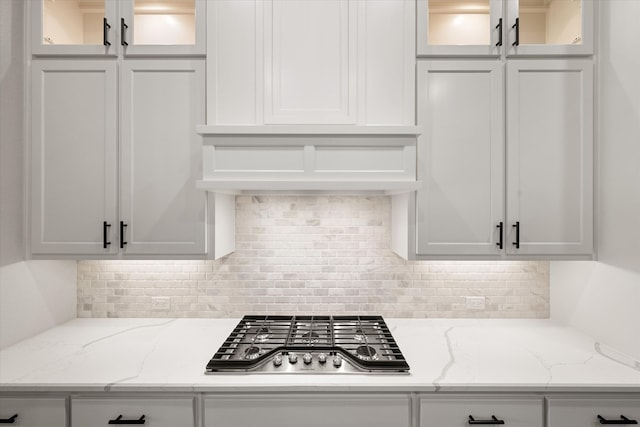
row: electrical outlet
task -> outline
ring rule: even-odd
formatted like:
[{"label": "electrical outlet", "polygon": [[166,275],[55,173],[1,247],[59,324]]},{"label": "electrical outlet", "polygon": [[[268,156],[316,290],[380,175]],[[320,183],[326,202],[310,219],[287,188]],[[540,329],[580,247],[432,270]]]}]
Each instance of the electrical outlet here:
[{"label": "electrical outlet", "polygon": [[170,308],[171,303],[170,301],[170,297],[152,297],[152,310],[169,310]]},{"label": "electrical outlet", "polygon": [[483,296],[467,296],[466,299],[466,308],[468,309],[481,310],[485,309],[485,297]]}]

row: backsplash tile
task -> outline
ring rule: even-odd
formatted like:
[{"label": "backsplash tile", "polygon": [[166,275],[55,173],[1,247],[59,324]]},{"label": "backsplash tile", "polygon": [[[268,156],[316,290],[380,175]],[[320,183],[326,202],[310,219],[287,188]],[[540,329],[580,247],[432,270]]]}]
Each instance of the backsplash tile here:
[{"label": "backsplash tile", "polygon": [[[78,317],[239,317],[247,313],[264,314],[327,314],[346,313],[379,314],[387,317],[530,318],[549,318],[549,262],[538,261],[404,261],[390,251],[390,199],[385,197],[297,196],[237,196],[236,225],[237,251],[218,261],[78,261]],[[485,310],[466,309],[466,296],[485,296]],[[170,309],[154,309],[153,298],[169,298]]]}]

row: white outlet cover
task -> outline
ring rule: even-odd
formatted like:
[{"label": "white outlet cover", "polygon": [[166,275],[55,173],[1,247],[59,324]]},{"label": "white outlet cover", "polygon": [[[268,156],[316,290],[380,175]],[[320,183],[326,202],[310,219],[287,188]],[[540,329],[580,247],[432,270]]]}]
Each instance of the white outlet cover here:
[{"label": "white outlet cover", "polygon": [[485,309],[486,304],[485,297],[483,296],[469,296],[467,297],[466,298],[466,308],[469,309],[481,310]]},{"label": "white outlet cover", "polygon": [[169,310],[170,308],[171,303],[170,301],[170,297],[152,297],[152,309],[155,310]]}]

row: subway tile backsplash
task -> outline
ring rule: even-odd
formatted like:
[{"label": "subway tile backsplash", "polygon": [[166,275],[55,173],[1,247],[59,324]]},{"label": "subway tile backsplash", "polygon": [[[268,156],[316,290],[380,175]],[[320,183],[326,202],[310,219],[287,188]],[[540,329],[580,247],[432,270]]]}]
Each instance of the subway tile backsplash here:
[{"label": "subway tile backsplash", "polygon": [[[264,314],[379,314],[387,317],[530,318],[549,318],[549,263],[539,261],[404,261],[390,251],[390,198],[383,196],[367,197],[317,196],[237,196],[236,201],[236,221],[237,251],[217,261],[78,261],[78,317],[239,317],[247,313]],[[467,297],[485,297],[485,309],[467,309]]]}]

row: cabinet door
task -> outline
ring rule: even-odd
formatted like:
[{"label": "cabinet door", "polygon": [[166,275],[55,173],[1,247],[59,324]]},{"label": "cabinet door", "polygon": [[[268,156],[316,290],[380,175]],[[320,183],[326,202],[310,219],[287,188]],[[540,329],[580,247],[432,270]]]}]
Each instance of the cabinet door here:
[{"label": "cabinet door", "polygon": [[188,55],[205,54],[206,23],[206,0],[190,0],[155,2],[144,0],[121,0],[121,12],[118,24],[122,43],[124,55],[139,55],[143,54],[158,55]]},{"label": "cabinet door", "polygon": [[116,91],[116,63],[111,61],[55,61],[44,60],[32,62],[31,173],[31,249],[33,254],[107,254],[117,252],[117,243],[109,244],[115,236],[117,176]]},{"label": "cabinet door", "polygon": [[67,427],[67,413],[66,398],[20,398],[0,397],[0,424],[5,424],[17,427]]},{"label": "cabinet door", "polygon": [[[618,421],[617,423],[611,422],[607,424],[630,425],[640,423],[640,398],[621,398],[619,397],[614,399],[608,398],[597,399],[593,398],[548,398],[548,427],[578,427],[599,426],[606,423],[606,421]],[[625,422],[623,416],[627,418],[629,422]],[[601,421],[599,417],[604,418]]]},{"label": "cabinet door", "polygon": [[117,1],[111,0],[98,0],[89,2],[84,0],[35,0],[26,2],[30,10],[31,22],[32,54],[37,55],[50,55],[54,54],[67,55],[117,55],[119,44],[117,14]]},{"label": "cabinet door", "polygon": [[512,254],[572,255],[591,255],[593,247],[593,81],[592,62],[587,60],[568,60],[524,61],[512,60],[507,65],[507,228],[507,250]]},{"label": "cabinet door", "polygon": [[195,180],[201,176],[201,141],[195,130],[196,124],[204,122],[204,60],[133,61],[127,60],[122,63],[121,94],[121,184],[120,193],[121,201],[120,220],[123,226],[120,242],[121,250],[129,254],[205,254],[205,193],[195,188]]},{"label": "cabinet door", "polygon": [[328,426],[343,427],[409,427],[411,423],[409,396],[397,395],[379,395],[371,396],[347,395],[299,395],[266,395],[254,396],[246,395],[211,397],[204,398],[204,427],[228,427],[260,425],[266,427],[324,427]]},{"label": "cabinet door", "polygon": [[504,175],[503,84],[502,65],[497,61],[440,62],[430,61],[418,64],[418,122],[425,130],[418,140],[418,179],[423,182],[423,188],[417,192],[417,253],[429,255],[496,255],[501,253],[499,224],[504,220]]},{"label": "cabinet door", "polygon": [[594,4],[597,0],[507,0],[507,14],[505,23],[507,51],[507,55],[586,55],[593,54]]},{"label": "cabinet door", "polygon": [[[140,398],[80,398],[71,398],[71,417],[73,426],[88,427],[106,426],[110,424],[142,424],[152,427],[193,427],[195,423],[193,398],[189,397],[176,398],[168,397]],[[110,420],[117,420],[120,416],[120,423],[109,423]],[[145,423],[126,422],[137,420]]]},{"label": "cabinet door", "polygon": [[459,55],[475,56],[482,55],[498,56],[502,53],[506,45],[503,41],[504,33],[504,21],[502,15],[502,0],[481,0],[473,2],[466,0],[417,0],[417,37],[418,55],[430,55],[434,56]]},{"label": "cabinet door", "polygon": [[499,424],[494,421],[504,421],[504,425],[512,427],[542,427],[544,410],[543,405],[543,399],[539,397],[526,398],[494,397],[476,396],[472,398],[461,397],[452,398],[425,397],[420,400],[420,427],[462,427],[470,425],[474,420],[478,424]]}]

